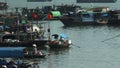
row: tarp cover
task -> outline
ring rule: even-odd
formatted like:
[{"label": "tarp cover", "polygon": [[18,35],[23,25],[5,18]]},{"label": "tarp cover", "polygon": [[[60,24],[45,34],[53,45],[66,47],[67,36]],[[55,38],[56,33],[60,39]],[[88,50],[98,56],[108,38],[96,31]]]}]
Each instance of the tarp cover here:
[{"label": "tarp cover", "polygon": [[62,14],[58,11],[51,11],[52,16],[55,17],[60,17],[61,15]]},{"label": "tarp cover", "polygon": [[1,47],[0,50],[0,58],[18,58],[23,57],[24,53],[23,52],[25,48],[26,47]]}]

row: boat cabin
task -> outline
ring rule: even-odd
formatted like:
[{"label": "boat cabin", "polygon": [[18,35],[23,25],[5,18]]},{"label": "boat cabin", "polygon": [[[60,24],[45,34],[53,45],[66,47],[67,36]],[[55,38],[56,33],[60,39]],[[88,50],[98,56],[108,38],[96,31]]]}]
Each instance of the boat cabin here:
[{"label": "boat cabin", "polygon": [[110,16],[109,20],[109,24],[116,25],[120,25],[120,10],[113,10],[109,11]]}]

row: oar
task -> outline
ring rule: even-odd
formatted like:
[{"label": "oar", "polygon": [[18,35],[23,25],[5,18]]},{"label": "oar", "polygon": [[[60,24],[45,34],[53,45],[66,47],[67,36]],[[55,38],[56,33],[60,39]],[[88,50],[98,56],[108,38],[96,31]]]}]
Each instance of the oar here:
[{"label": "oar", "polygon": [[120,34],[118,35],[117,35],[113,37],[106,39],[100,42],[104,42],[112,39],[120,36]]},{"label": "oar", "polygon": [[74,44],[70,44],[79,48],[81,47]]}]

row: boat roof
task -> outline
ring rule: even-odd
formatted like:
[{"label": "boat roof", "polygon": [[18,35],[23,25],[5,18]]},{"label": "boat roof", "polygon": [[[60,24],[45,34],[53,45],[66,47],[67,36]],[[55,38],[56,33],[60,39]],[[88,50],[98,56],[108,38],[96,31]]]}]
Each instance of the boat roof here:
[{"label": "boat roof", "polygon": [[23,57],[24,53],[23,52],[26,47],[1,47],[0,50],[0,58],[18,58]]},{"label": "boat roof", "polygon": [[80,14],[96,14],[101,13],[99,14],[103,13],[103,14],[108,12],[95,12],[89,11],[91,12],[87,11],[89,12],[83,12]]}]

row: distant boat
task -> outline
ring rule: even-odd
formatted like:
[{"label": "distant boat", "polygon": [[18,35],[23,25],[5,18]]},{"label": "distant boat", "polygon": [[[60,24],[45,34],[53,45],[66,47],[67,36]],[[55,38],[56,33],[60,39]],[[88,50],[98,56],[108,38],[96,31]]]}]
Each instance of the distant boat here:
[{"label": "distant boat", "polygon": [[77,0],[77,3],[112,3],[118,1],[116,0]]},{"label": "distant boat", "polygon": [[[65,25],[63,26],[72,26],[87,25],[99,25],[110,24],[114,22],[114,26],[115,24],[119,24],[119,16],[120,12],[118,11],[109,11],[111,10],[107,11],[106,10],[108,9],[105,7],[101,7],[97,8],[90,9],[87,11],[83,11],[79,13],[70,12],[66,15],[64,15],[60,18],[61,22]],[[102,11],[104,10],[107,12],[104,12]],[[88,11],[91,10],[93,11]]]},{"label": "distant boat", "polygon": [[6,2],[0,2],[0,10],[4,10],[8,8],[8,6]]}]

